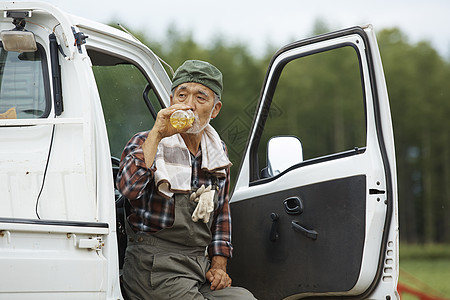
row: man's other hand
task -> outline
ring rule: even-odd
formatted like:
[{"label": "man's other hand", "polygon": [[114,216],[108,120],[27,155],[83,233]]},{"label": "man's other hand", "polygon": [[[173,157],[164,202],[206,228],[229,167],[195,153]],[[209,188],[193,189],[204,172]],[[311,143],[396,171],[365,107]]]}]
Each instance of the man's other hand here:
[{"label": "man's other hand", "polygon": [[214,256],[211,262],[211,266],[210,270],[206,273],[206,277],[211,283],[211,290],[219,290],[231,286],[232,281],[226,271],[227,258],[222,256]]}]

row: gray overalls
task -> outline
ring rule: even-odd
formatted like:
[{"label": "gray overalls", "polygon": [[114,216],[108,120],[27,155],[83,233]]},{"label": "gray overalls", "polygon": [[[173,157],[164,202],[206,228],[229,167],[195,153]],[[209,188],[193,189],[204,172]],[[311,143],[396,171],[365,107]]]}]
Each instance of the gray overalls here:
[{"label": "gray overalls", "polygon": [[[211,240],[211,233],[210,229],[213,217],[206,225],[202,220],[193,223],[191,216],[197,204],[189,199],[189,194],[175,194],[175,218],[173,226],[151,234],[140,232],[135,233],[126,221],[128,241],[123,269],[123,284],[125,292],[129,299],[220,299],[255,299],[252,294],[243,288],[231,287],[216,291],[210,291],[210,283],[206,279],[205,275],[211,265],[205,251]],[[214,208],[217,209],[217,193],[215,193],[214,202]]]}]

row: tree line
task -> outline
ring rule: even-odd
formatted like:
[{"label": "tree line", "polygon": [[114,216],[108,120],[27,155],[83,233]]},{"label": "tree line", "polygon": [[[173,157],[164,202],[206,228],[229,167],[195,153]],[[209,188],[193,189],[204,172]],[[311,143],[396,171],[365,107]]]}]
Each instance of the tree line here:
[{"label": "tree line", "polygon": [[[409,42],[407,35],[397,28],[379,30],[377,37],[384,68],[390,102],[393,121],[396,150],[399,196],[400,241],[411,243],[450,243],[450,195],[450,84],[450,63],[435,50],[429,42],[423,41],[416,43]],[[268,45],[264,55],[255,56],[245,43],[230,43],[220,38],[213,39],[206,45],[197,43],[191,34],[185,32],[181,33],[175,28],[169,28],[164,40],[154,41],[141,32],[135,35],[175,69],[187,59],[199,59],[211,62],[222,71],[224,78],[223,107],[219,118],[212,121],[213,125],[228,145],[230,158],[234,165],[232,169],[232,180],[235,180],[246,143],[260,91],[271,56],[275,53],[276,47]],[[322,24],[318,24],[312,34],[328,31]],[[307,72],[316,72],[312,69]]]}]

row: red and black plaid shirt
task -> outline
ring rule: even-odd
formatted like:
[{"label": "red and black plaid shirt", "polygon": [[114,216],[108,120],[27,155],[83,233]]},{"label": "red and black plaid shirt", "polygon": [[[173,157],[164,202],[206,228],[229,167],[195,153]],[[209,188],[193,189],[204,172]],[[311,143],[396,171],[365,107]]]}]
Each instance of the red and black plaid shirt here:
[{"label": "red and black plaid shirt", "polygon": [[[122,195],[128,199],[131,206],[131,211],[127,217],[128,221],[134,230],[153,233],[173,225],[175,212],[174,198],[169,199],[165,198],[157,192],[154,182],[154,165],[149,169],[145,163],[142,145],[148,136],[148,131],[136,134],[127,144],[122,154],[119,172],[117,176],[116,183],[118,189]],[[195,156],[191,154],[192,167],[191,188],[196,189],[203,185],[207,186],[215,183],[219,186],[218,199],[218,207],[214,213],[211,229],[212,235],[212,240],[208,248],[209,257],[220,255],[219,256],[231,257],[232,253],[231,236],[231,220],[229,208],[229,188],[230,176],[229,169],[225,170],[227,174],[226,178],[217,179],[209,173],[201,169],[202,154],[200,149]]]}]

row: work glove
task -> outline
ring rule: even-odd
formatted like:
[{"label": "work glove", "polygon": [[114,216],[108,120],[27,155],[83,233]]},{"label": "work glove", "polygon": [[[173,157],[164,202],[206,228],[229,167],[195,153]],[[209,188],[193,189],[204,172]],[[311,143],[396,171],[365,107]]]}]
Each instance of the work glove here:
[{"label": "work glove", "polygon": [[190,200],[198,203],[192,215],[192,220],[195,222],[202,218],[204,223],[208,223],[210,218],[211,212],[215,211],[214,210],[214,200],[213,202],[215,191],[211,185],[205,188],[203,184],[197,191],[191,194]]}]

